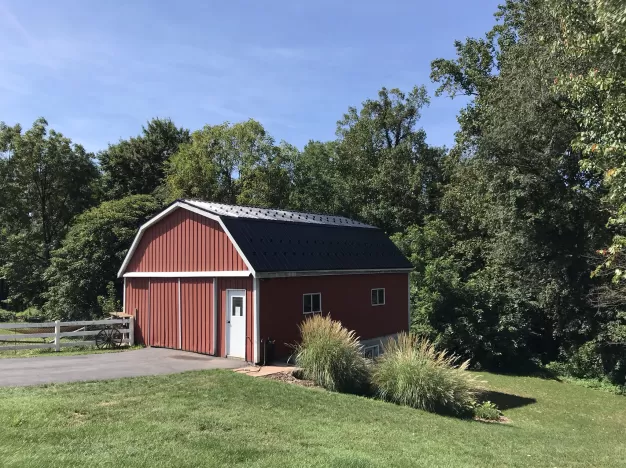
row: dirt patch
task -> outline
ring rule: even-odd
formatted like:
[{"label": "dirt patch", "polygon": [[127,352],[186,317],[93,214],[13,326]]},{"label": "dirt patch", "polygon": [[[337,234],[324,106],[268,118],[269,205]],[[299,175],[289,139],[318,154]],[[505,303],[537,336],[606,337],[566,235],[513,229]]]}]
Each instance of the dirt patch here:
[{"label": "dirt patch", "polygon": [[502,416],[497,420],[491,420],[475,417],[474,420],[477,421],[484,423],[495,424],[508,424],[512,421],[510,419],[504,416]]},{"label": "dirt patch", "polygon": [[97,406],[102,407],[106,407],[118,405],[121,402],[117,401],[106,401],[98,404]]},{"label": "dirt patch", "polygon": [[305,380],[296,378],[291,372],[279,372],[277,373],[271,374],[264,377],[264,378],[283,382],[296,385],[307,387],[317,387],[313,381],[309,380]]}]

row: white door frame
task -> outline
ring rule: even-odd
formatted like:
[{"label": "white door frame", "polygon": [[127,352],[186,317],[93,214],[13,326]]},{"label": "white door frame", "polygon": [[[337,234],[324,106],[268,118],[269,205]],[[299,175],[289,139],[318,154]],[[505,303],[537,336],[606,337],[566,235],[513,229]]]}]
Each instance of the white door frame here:
[{"label": "white door frame", "polygon": [[[246,349],[247,321],[247,291],[244,289],[226,289],[226,306],[224,309],[224,316],[225,320],[224,324],[225,328],[225,350],[226,356],[246,359]],[[234,355],[230,353],[230,335],[231,329],[230,325],[231,315],[231,303],[232,297],[243,297],[243,335],[241,338],[243,345],[243,355]]]}]

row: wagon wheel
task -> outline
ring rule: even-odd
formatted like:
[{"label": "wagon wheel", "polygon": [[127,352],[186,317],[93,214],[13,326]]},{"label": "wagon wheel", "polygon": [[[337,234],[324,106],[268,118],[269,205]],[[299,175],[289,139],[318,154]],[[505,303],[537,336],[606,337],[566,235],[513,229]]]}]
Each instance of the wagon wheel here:
[{"label": "wagon wheel", "polygon": [[99,349],[111,349],[116,348],[121,346],[123,337],[121,332],[116,328],[105,328],[99,332],[96,336],[96,347]]}]

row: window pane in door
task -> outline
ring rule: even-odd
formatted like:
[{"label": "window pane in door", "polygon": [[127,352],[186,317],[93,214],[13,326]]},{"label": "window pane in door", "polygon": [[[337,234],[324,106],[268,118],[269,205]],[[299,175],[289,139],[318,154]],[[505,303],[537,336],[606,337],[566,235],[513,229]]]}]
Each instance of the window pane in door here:
[{"label": "window pane in door", "polygon": [[232,300],[232,316],[243,316],[243,298],[241,297],[233,297]]}]

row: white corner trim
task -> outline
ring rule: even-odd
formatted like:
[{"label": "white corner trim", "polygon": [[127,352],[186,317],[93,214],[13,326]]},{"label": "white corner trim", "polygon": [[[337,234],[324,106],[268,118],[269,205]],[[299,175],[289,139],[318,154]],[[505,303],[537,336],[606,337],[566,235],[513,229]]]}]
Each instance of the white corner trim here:
[{"label": "white corner trim", "polygon": [[254,354],[253,358],[254,360],[254,364],[259,363],[260,355],[260,338],[259,319],[260,315],[259,306],[260,302],[259,297],[260,296],[259,279],[254,277],[253,282],[253,304],[254,312],[253,331],[254,335],[253,350]]},{"label": "white corner trim", "polygon": [[131,272],[123,274],[123,278],[131,278],[135,277],[140,278],[190,278],[213,277],[249,277],[253,272],[245,270],[243,271],[202,271],[180,272]]},{"label": "white corner trim", "polygon": [[352,270],[322,270],[300,271],[261,272],[257,272],[254,276],[257,278],[276,278],[295,277],[318,276],[343,275],[374,274],[406,273],[412,272],[412,268],[401,268],[399,269],[374,269]]},{"label": "white corner trim", "polygon": [[128,313],[126,311],[126,289],[127,285],[126,278],[124,278],[123,287],[123,305],[122,309],[124,313]]},{"label": "white corner trim", "polygon": [[212,343],[212,347],[213,355],[216,356],[219,354],[217,345],[218,333],[218,293],[218,279],[217,277],[213,279],[213,324]]},{"label": "white corner trim", "polygon": [[216,221],[224,231],[254,277],[255,272],[247,258],[244,256],[242,251],[225,225],[220,217],[203,210],[182,202],[178,201],[167,208],[149,220],[140,227],[126,256],[122,265],[118,272],[118,278],[122,277],[139,244],[144,233],[147,229],[177,209],[182,208],[200,215],[206,218]]},{"label": "white corner trim", "polygon": [[178,349],[182,349],[182,309],[181,286],[181,279],[179,276],[178,281],[178,286],[177,290],[178,294]]}]

